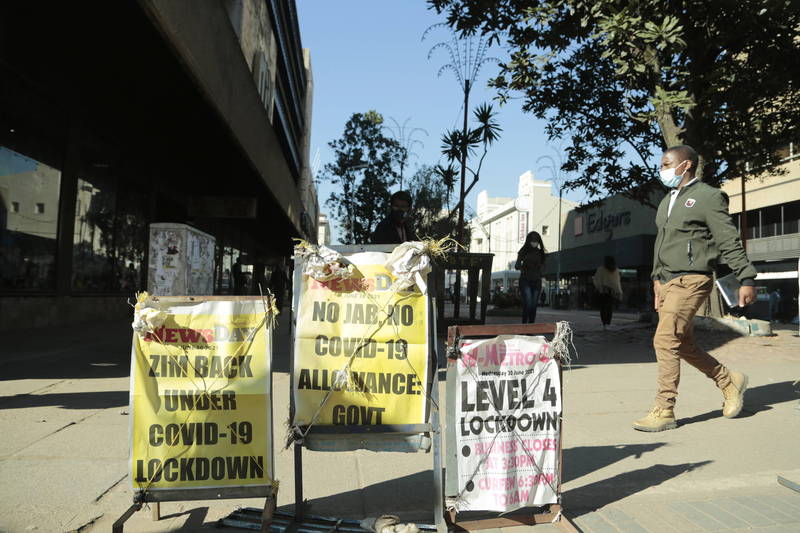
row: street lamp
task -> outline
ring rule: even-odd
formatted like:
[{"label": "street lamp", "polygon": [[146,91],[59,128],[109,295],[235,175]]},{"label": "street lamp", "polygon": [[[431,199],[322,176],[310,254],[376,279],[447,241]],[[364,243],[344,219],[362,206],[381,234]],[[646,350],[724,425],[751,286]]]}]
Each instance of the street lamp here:
[{"label": "street lamp", "polygon": [[412,137],[417,133],[424,133],[426,137],[429,135],[425,129],[417,127],[407,130],[407,125],[411,118],[407,118],[402,125],[392,117],[388,118],[394,123],[394,127],[384,125],[381,129],[387,129],[403,150],[403,155],[400,161],[400,184],[399,189],[403,191],[404,172],[404,168],[411,155],[420,158],[417,154],[411,151],[415,144],[424,149],[424,143],[421,141]]},{"label": "street lamp", "polygon": [[422,41],[433,30],[443,28],[450,31],[450,42],[443,41],[436,44],[429,50],[428,57],[429,61],[437,49],[443,48],[449,53],[450,62],[440,67],[437,76],[448,70],[454,74],[464,97],[463,110],[462,147],[459,160],[460,166],[460,187],[458,211],[457,240],[460,244],[464,245],[464,211],[466,199],[465,181],[467,166],[468,150],[466,145],[468,133],[469,96],[481,67],[488,62],[500,62],[497,59],[486,55],[490,46],[490,41],[479,34],[475,36],[464,36],[451,29],[446,23],[437,23],[427,28],[423,34]]},{"label": "street lamp", "polygon": [[550,155],[542,155],[537,160],[537,164],[543,159],[548,161],[549,165],[540,166],[538,170],[546,169],[550,171],[553,179],[557,186],[559,191],[558,210],[558,245],[556,285],[556,297],[560,294],[561,271],[561,259],[562,249],[561,245],[562,229],[562,208],[563,192],[565,184],[560,172],[561,165],[557,165],[556,161]]}]

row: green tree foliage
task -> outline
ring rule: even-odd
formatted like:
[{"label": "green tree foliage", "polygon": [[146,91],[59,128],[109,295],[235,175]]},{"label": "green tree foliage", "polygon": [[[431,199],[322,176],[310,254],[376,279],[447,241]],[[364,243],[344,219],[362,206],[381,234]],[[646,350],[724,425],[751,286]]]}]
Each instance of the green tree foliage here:
[{"label": "green tree foliage", "polygon": [[[435,172],[448,187],[454,187],[460,167],[455,167],[465,161],[465,169],[472,177],[471,183],[465,187],[464,197],[459,202],[463,202],[467,195],[479,179],[483,162],[488,152],[489,147],[500,138],[501,129],[496,119],[496,113],[491,105],[483,103],[473,110],[473,118],[477,125],[467,129],[466,133],[461,129],[453,129],[446,132],[442,135],[441,151],[448,163],[446,167],[439,165],[435,168]],[[460,204],[456,204],[451,215],[457,211]],[[476,162],[470,166],[471,159]],[[474,156],[478,156],[476,161]]]},{"label": "green tree foliage", "polygon": [[374,110],[366,113],[354,113],[347,122],[341,137],[328,143],[334,153],[334,161],[325,165],[318,179],[330,181],[336,187],[325,203],[333,212],[332,218],[338,221],[343,231],[342,240],[347,243],[356,244],[368,243],[370,235],[376,225],[389,211],[390,188],[396,183],[398,176],[396,169],[405,152],[396,140],[384,136],[382,128],[383,117]]},{"label": "green tree foliage", "polygon": [[453,191],[453,180],[447,181],[442,179],[437,171],[437,167],[422,165],[409,180],[408,188],[413,200],[414,223],[416,231],[420,238],[429,238],[440,239],[453,234],[455,230],[455,222],[448,212]]},{"label": "green tree foliage", "polygon": [[500,65],[498,75],[489,83],[498,89],[500,101],[521,94],[524,110],[548,121],[546,131],[550,138],[569,138],[564,169],[576,176],[567,186],[587,188],[590,193],[622,192],[645,201],[652,187],[656,158],[665,146],[692,144],[701,154],[702,178],[711,185],[742,173],[744,161],[757,165],[768,164],[777,151],[796,136],[800,122],[800,2],[791,0],[510,0],[428,0],[438,12],[447,14],[448,24],[463,34],[481,33],[510,50],[510,59]]}]

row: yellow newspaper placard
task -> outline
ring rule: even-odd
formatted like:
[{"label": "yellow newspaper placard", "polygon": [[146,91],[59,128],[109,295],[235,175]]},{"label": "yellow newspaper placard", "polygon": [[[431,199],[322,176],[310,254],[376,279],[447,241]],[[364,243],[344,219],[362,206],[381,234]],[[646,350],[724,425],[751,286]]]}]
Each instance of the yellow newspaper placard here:
[{"label": "yellow newspaper placard", "polygon": [[206,301],[199,303],[160,303],[161,310],[168,314],[164,325],[145,335],[134,333],[132,352],[131,393],[132,418],[131,477],[134,489],[143,490],[209,488],[271,485],[273,477],[270,382],[271,333],[262,301]]},{"label": "yellow newspaper placard", "polygon": [[393,291],[393,277],[384,266],[388,253],[362,252],[344,256],[357,268],[353,278],[319,282],[308,276],[299,275],[295,344],[293,392],[296,406],[294,426],[339,425],[346,426],[400,424],[420,424],[425,422],[426,390],[428,368],[428,316],[427,297],[415,286],[408,292]]}]

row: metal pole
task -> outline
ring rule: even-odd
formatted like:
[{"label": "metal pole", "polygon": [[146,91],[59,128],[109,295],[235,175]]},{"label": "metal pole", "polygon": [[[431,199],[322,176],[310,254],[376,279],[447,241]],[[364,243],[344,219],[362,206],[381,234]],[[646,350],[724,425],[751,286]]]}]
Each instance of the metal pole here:
[{"label": "metal pole", "polygon": [[562,203],[563,185],[559,190],[559,198],[558,221],[558,251],[557,276],[557,284],[560,280],[561,270],[561,235],[562,213]]},{"label": "metal pole", "polygon": [[742,175],[741,180],[741,197],[742,207],[740,221],[741,226],[740,228],[741,240],[743,248],[746,252],[747,244],[747,221],[746,200],[745,181],[745,177],[746,176]]},{"label": "metal pole", "polygon": [[[562,220],[562,205],[563,185],[561,185],[559,189],[559,198],[558,221],[558,247],[557,268],[556,291],[556,298],[560,298],[561,261],[562,250],[561,246]],[[553,302],[551,300],[551,306],[553,306]]]},{"label": "metal pole", "polygon": [[[468,108],[468,99],[470,87],[469,80],[465,80],[464,91],[464,107],[463,130],[460,178],[460,198],[458,218],[458,242],[465,246],[464,238],[465,178],[467,155],[467,146]],[[461,282],[461,270],[456,270],[457,276],[455,282],[454,318],[458,319],[459,315]]]},{"label": "metal pole", "polygon": [[467,154],[467,149],[466,144],[467,138],[468,116],[468,100],[470,88],[470,84],[469,80],[465,80],[464,91],[464,106],[463,129],[462,147],[460,177],[460,198],[457,235],[458,235],[458,242],[463,245],[465,244],[463,238],[464,229],[465,187],[465,178]]}]

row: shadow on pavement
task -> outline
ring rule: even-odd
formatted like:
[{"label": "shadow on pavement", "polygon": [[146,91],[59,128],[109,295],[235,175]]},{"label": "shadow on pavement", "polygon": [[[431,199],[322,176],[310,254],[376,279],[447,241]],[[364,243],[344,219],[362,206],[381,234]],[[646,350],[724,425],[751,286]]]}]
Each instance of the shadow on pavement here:
[{"label": "shadow on pavement", "polygon": [[[656,359],[652,344],[653,336],[655,332],[655,325],[637,325],[602,331],[574,332],[574,342],[578,356],[577,362],[588,365],[602,364],[655,363]],[[730,331],[719,331],[695,330],[695,338],[697,346],[706,351],[711,351],[742,337],[738,334]]]},{"label": "shadow on pavement", "polygon": [[93,324],[68,328],[46,328],[5,332],[0,335],[0,343],[3,347],[3,354],[0,358],[0,382],[21,379],[68,379],[124,377],[129,375],[132,333],[128,320]]},{"label": "shadow on pavement", "polygon": [[87,353],[63,353],[58,356],[5,363],[0,363],[0,382],[23,379],[82,379],[126,377],[130,375],[130,341],[125,349],[105,349],[87,348]]},{"label": "shadow on pavement", "polygon": [[[433,486],[432,471],[429,470],[373,484],[363,488],[324,497],[307,500],[305,513],[344,518],[360,518],[388,513],[398,515],[404,520],[430,522],[433,511]],[[682,473],[707,464],[707,462],[681,465],[653,467],[633,472],[604,481],[569,491],[570,497],[593,502],[582,505],[595,505],[595,492],[605,498],[614,493],[614,500],[642,490]],[[640,457],[665,445],[665,443],[637,444],[578,447],[564,450],[564,481],[572,480],[631,456]],[[294,505],[283,505],[280,510],[293,511]],[[315,478],[315,483],[326,483],[324,476]]]},{"label": "shadow on pavement", "polygon": [[[745,391],[744,406],[741,413],[737,418],[746,418],[754,415],[760,412],[772,409],[772,405],[800,399],[800,386],[795,384],[791,379],[787,381],[767,384],[749,388]],[[679,425],[686,425],[722,417],[721,408],[691,417],[678,420]]]},{"label": "shadow on pavement", "polygon": [[563,449],[563,464],[562,483],[574,480],[631,456],[641,458],[644,453],[651,452],[667,444],[663,442],[643,444],[628,444],[597,446],[584,446]]},{"label": "shadow on pavement", "polygon": [[[420,472],[370,485],[366,487],[319,498],[305,500],[305,513],[321,516],[334,516],[338,518],[350,518],[357,519],[384,514],[393,514],[399,516],[402,521],[417,521],[432,524],[433,516],[433,475],[431,470]],[[280,506],[279,510],[285,512],[294,512],[294,504]],[[325,484],[326,480],[324,476],[315,477],[314,484]],[[387,473],[391,476],[391,466],[387,465]],[[356,472],[352,473],[354,477],[360,475]]]},{"label": "shadow on pavement", "polygon": [[687,472],[690,472],[713,462],[709,460],[695,463],[686,463],[674,465],[655,465],[645,468],[622,473],[607,479],[566,491],[563,495],[564,508],[571,518],[577,517],[662,483]]},{"label": "shadow on pavement", "polygon": [[164,520],[176,518],[186,515],[188,515],[187,519],[182,525],[180,529],[187,530],[187,529],[192,530],[203,528],[212,528],[216,526],[216,522],[205,523],[205,519],[209,511],[209,507],[198,507],[182,512],[161,516],[161,520]]},{"label": "shadow on pavement", "polygon": [[53,406],[69,409],[103,409],[115,407],[129,406],[129,393],[125,391],[104,391],[102,392],[62,393],[48,394],[21,394],[0,398],[0,410],[19,409]]}]

